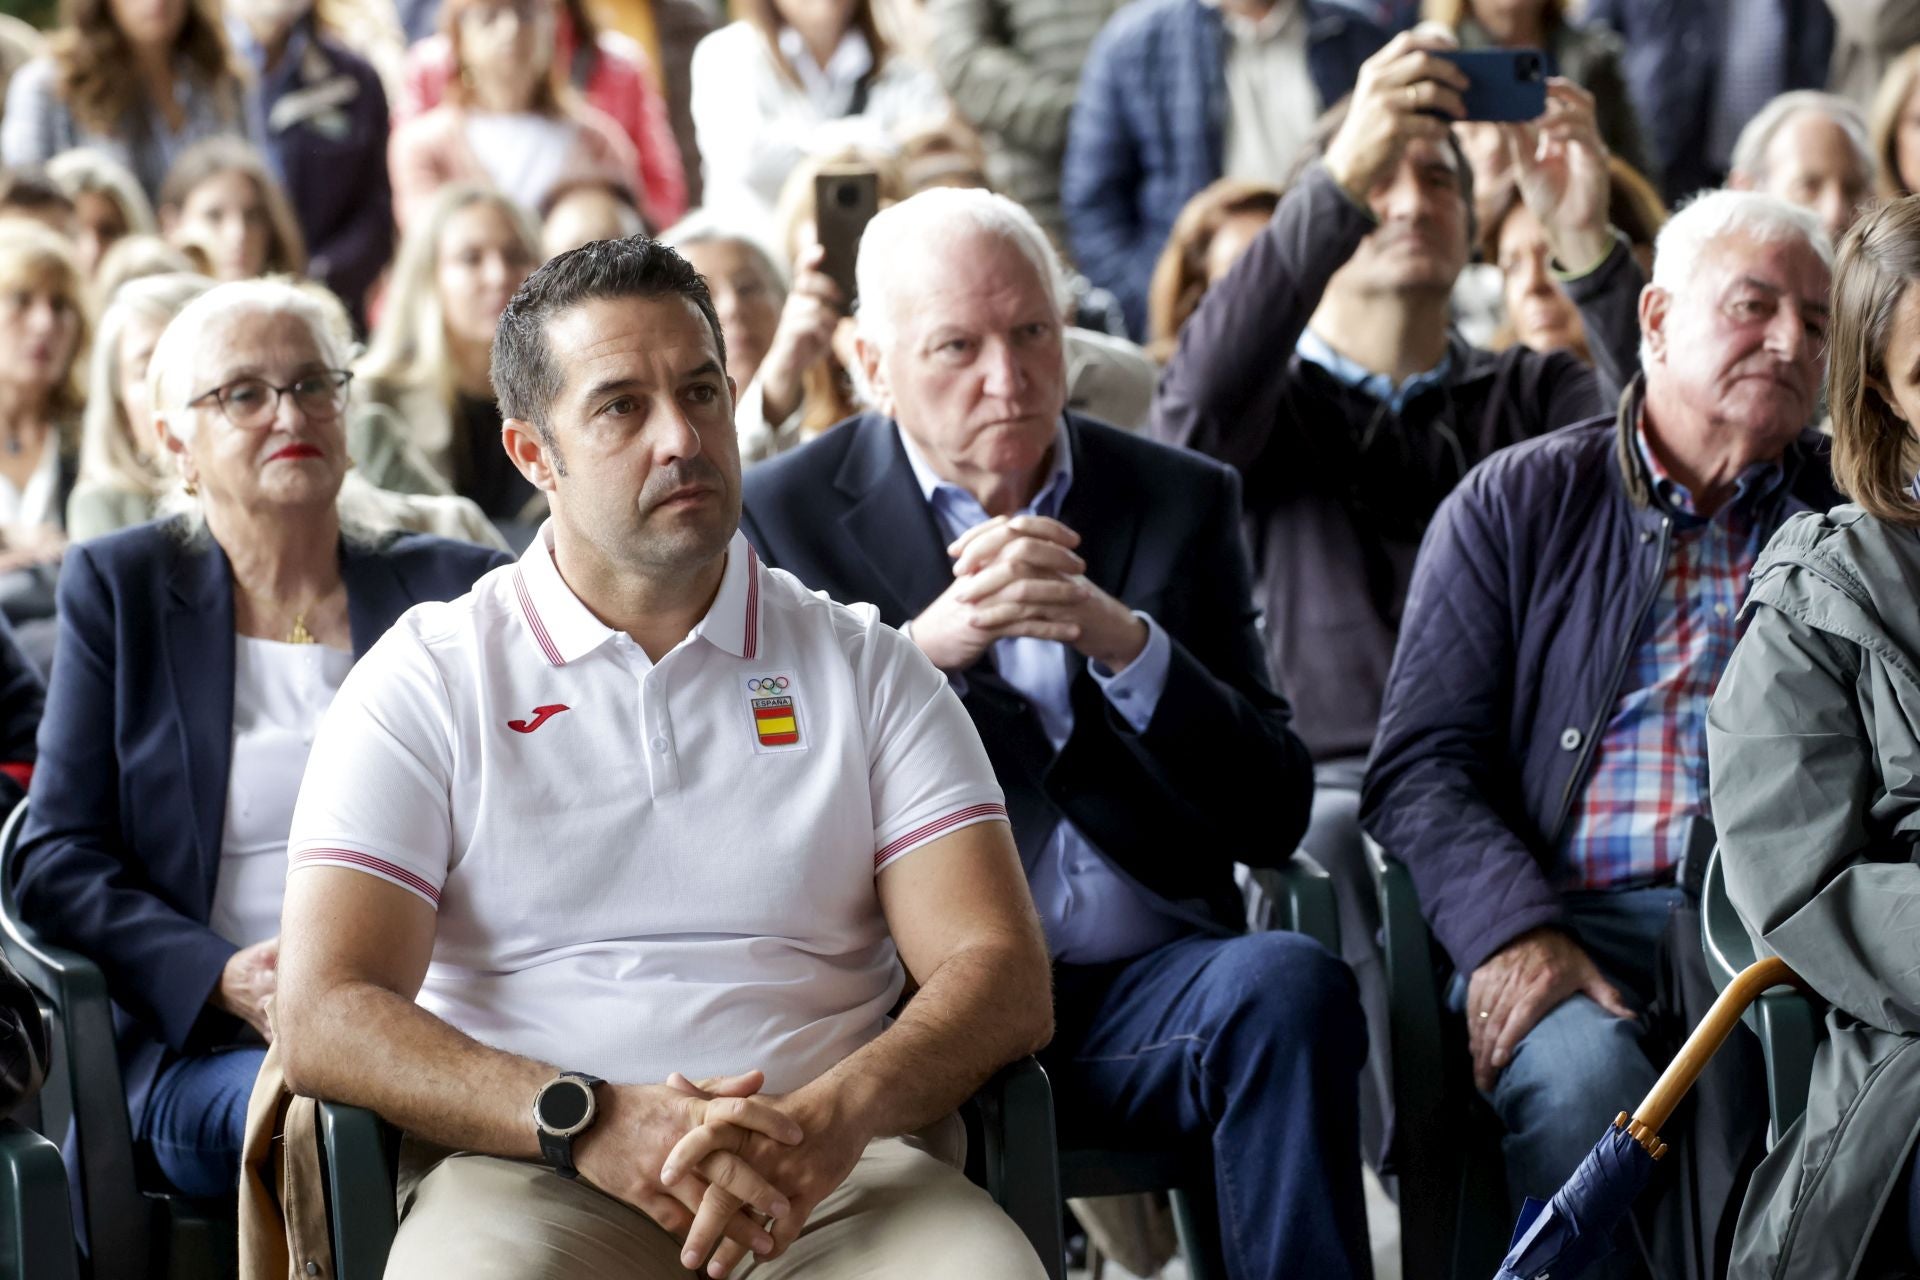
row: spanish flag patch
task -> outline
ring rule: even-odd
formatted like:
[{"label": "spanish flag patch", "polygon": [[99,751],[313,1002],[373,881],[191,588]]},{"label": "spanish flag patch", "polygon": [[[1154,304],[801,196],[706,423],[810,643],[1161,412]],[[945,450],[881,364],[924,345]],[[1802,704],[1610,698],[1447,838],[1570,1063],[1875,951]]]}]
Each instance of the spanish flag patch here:
[{"label": "spanish flag patch", "polygon": [[796,712],[792,697],[769,697],[751,699],[756,733],[761,746],[784,746],[798,743],[799,737]]},{"label": "spanish flag patch", "polygon": [[767,674],[748,677],[745,683],[746,700],[752,723],[755,753],[798,750],[806,748],[801,736],[798,690],[791,676],[784,674]]}]

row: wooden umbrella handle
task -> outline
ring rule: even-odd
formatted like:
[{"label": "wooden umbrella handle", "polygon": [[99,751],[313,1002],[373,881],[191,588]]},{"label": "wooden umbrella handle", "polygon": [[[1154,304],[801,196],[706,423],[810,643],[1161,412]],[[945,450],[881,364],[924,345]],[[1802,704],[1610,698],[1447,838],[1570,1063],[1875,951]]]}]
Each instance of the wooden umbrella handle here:
[{"label": "wooden umbrella handle", "polygon": [[1728,984],[1631,1117],[1622,1112],[1615,1124],[1626,1129],[1655,1159],[1666,1151],[1658,1133],[1750,1005],[1769,989],[1787,984],[1805,990],[1804,981],[1778,956],[1768,956],[1747,967]]}]

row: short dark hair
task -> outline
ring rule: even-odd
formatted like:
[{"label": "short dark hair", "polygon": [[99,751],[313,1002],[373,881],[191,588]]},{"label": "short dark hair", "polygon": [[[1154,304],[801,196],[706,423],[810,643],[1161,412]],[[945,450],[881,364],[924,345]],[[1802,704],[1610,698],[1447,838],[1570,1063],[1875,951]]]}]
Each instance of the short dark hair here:
[{"label": "short dark hair", "polygon": [[490,375],[502,417],[531,422],[550,447],[553,443],[548,415],[564,384],[564,377],[547,339],[547,328],[555,317],[586,302],[612,299],[682,297],[694,302],[710,328],[723,370],[726,366],[725,338],[706,282],[691,264],[670,246],[643,235],[591,243],[558,255],[536,270],[520,287],[499,319],[492,347]]}]

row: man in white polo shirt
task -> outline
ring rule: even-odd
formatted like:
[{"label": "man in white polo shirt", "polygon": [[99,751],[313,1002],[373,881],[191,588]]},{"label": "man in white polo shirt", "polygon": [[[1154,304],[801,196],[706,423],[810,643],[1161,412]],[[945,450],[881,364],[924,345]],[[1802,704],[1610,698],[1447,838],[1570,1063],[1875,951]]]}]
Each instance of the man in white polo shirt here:
[{"label": "man in white polo shirt", "polygon": [[[500,322],[492,363],[510,457],[551,500],[552,516],[519,564],[490,573],[459,601],[412,610],[356,667],[320,731],[293,822],[277,1014],[287,1079],[296,1091],[369,1107],[404,1130],[401,1221],[390,1276],[682,1277],[689,1267],[724,1277],[751,1251],[756,1278],[815,1271],[960,1277],[1041,1275],[1038,1260],[1010,1220],[935,1151],[953,1138],[953,1109],[997,1068],[1044,1043],[1051,1031],[1047,957],[990,764],[948,681],[869,608],[843,608],[761,565],[739,533],[740,475],[723,338],[703,281],[669,248],[640,239],[593,244],[554,259],[526,283]],[[918,990],[893,1018],[909,974]]]}]

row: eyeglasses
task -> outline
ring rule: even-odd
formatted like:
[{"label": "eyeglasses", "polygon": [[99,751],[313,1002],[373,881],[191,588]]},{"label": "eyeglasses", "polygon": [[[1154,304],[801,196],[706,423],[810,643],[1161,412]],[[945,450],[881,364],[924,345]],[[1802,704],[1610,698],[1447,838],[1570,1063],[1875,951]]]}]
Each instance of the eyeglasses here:
[{"label": "eyeglasses", "polygon": [[284,387],[276,386],[258,378],[242,378],[206,392],[188,401],[187,408],[196,407],[211,399],[216,400],[228,421],[239,429],[259,429],[270,425],[277,416],[281,396],[291,395],[294,403],[308,418],[317,421],[330,421],[344,413],[352,373],[344,370],[326,370],[307,375]]}]

